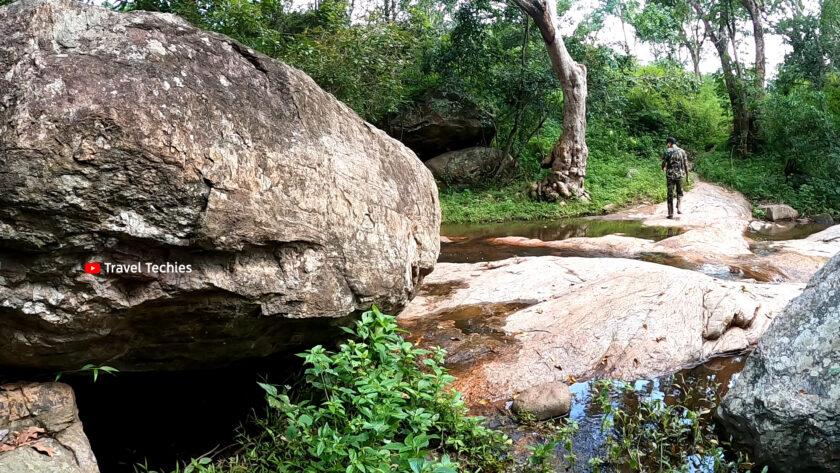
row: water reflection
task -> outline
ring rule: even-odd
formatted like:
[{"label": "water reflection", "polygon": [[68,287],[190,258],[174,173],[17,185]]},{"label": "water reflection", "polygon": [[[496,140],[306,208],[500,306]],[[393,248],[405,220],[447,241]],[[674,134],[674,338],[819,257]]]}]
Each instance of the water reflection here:
[{"label": "water reflection", "polygon": [[[711,406],[709,399],[719,400],[728,390],[743,368],[746,358],[739,356],[713,359],[702,365],[684,370],[674,374],[652,379],[628,382],[612,381],[613,388],[609,400],[613,408],[619,408],[630,416],[639,415],[641,404],[657,400],[668,406],[679,404],[694,411],[708,410]],[[571,384],[573,401],[569,419],[578,423],[579,429],[574,438],[573,449],[577,459],[576,471],[583,472],[593,471],[586,465],[590,458],[607,458],[604,445],[607,437],[600,429],[605,415],[593,389],[593,381]],[[524,459],[526,450],[524,445],[532,445],[546,440],[544,433],[535,428],[526,428],[510,421],[496,420],[495,425],[505,430],[515,442]],[[694,457],[688,471],[700,473],[710,473],[713,467],[713,458]],[[565,449],[559,446],[555,453],[557,471],[563,471]],[[600,467],[602,472],[618,472],[623,473],[632,471],[623,467],[605,466]],[[708,422],[713,413],[709,411],[703,415]],[[498,412],[502,412],[505,407],[500,407]],[[650,471],[657,471],[654,466]]]},{"label": "water reflection", "polygon": [[491,244],[488,239],[511,236],[517,236],[548,241],[555,241],[578,237],[597,237],[614,234],[618,234],[657,241],[682,233],[682,229],[677,227],[656,227],[646,226],[637,221],[615,221],[572,219],[554,221],[511,222],[483,224],[445,224],[441,226],[441,234],[447,238],[441,244],[440,262],[465,263],[502,260],[516,256],[574,256],[593,257],[609,255],[573,250],[564,250],[541,247],[524,247],[509,245]]}]

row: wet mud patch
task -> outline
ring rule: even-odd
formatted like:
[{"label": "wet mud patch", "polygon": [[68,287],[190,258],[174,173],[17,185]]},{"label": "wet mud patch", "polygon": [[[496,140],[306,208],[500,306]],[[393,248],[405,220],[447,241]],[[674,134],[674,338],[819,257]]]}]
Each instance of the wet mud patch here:
[{"label": "wet mud patch", "polygon": [[419,319],[406,321],[398,320],[401,327],[409,332],[405,337],[424,348],[441,347],[447,351],[446,365],[454,376],[491,357],[495,358],[518,348],[519,344],[512,335],[503,330],[508,315],[536,304],[537,301],[521,301],[475,304],[458,306],[427,315]]},{"label": "wet mud patch", "polygon": [[451,281],[439,283],[424,283],[419,289],[417,293],[418,296],[444,298],[451,295],[456,291],[460,289],[465,289],[470,286],[464,281],[457,280],[455,281]]}]

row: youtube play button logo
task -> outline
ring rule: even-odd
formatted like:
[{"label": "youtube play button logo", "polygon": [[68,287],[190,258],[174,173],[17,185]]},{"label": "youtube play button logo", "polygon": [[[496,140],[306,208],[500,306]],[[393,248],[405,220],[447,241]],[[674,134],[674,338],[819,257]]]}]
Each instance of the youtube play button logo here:
[{"label": "youtube play button logo", "polygon": [[92,274],[99,274],[101,270],[100,265],[100,263],[86,263],[85,266],[85,273]]}]

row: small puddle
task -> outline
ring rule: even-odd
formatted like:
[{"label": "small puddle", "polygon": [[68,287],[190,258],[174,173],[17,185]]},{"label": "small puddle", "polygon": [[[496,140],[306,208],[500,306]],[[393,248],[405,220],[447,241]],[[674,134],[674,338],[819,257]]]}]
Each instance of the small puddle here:
[{"label": "small puddle", "polygon": [[446,366],[454,375],[492,356],[495,357],[514,348],[518,342],[503,330],[507,317],[513,313],[533,305],[537,301],[514,301],[503,303],[489,303],[458,306],[424,316],[418,320],[400,321],[401,328],[408,331],[406,338],[426,348],[438,346],[447,351]]},{"label": "small puddle", "polygon": [[781,223],[769,224],[758,230],[747,229],[745,236],[757,241],[775,241],[803,239],[813,234],[829,228],[829,226],[815,223],[805,223],[790,222],[786,223]]},{"label": "small puddle", "polygon": [[441,226],[441,234],[452,240],[441,244],[440,262],[461,263],[473,263],[485,261],[495,261],[518,256],[572,256],[593,257],[606,255],[576,250],[565,250],[542,247],[526,247],[498,244],[491,244],[488,239],[513,236],[537,239],[545,241],[555,241],[578,237],[599,237],[613,234],[617,234],[657,241],[682,233],[682,229],[677,227],[656,227],[646,226],[638,221],[615,221],[572,219],[553,221],[510,222],[483,224],[445,224]]}]

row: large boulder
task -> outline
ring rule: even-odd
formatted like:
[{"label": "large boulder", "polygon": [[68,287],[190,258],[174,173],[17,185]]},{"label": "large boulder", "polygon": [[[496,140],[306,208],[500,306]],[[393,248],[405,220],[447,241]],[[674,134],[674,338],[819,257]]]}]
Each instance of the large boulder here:
[{"label": "large boulder", "polygon": [[784,204],[768,204],[759,206],[759,209],[765,212],[767,220],[773,221],[794,220],[799,217],[799,212],[791,206]]},{"label": "large boulder", "polygon": [[[65,369],[103,361],[122,370],[177,369],[229,363],[236,359],[298,349],[325,340],[336,321],[375,303],[392,312],[407,303],[420,279],[433,268],[437,257],[440,214],[434,177],[408,148],[364,121],[302,73],[223,36],[197,29],[173,15],[141,12],[124,14],[68,0],[25,0],[0,9],[0,319],[0,365]],[[101,274],[85,274],[84,264],[100,262]],[[118,275],[107,265],[139,263]]]},{"label": "large boulder", "polygon": [[0,472],[7,473],[100,473],[97,464],[79,418],[72,388],[62,383],[17,383],[0,386]]},{"label": "large boulder", "polygon": [[502,171],[512,163],[513,158],[502,150],[484,147],[472,147],[466,149],[448,152],[429,160],[424,163],[430,170],[436,179],[450,185],[473,185],[483,183],[492,178],[501,169]]},{"label": "large boulder", "polygon": [[427,160],[447,152],[477,146],[488,146],[496,135],[491,116],[482,110],[478,106],[463,98],[437,93],[430,93],[421,102],[392,119],[388,124],[388,132],[412,149],[422,160]]},{"label": "large boulder", "polygon": [[814,276],[803,293],[791,302],[772,324],[746,362],[744,370],[727,394],[717,412],[717,417],[738,442],[747,447],[755,460],[779,472],[840,472],[840,389],[840,256],[836,256]]}]

